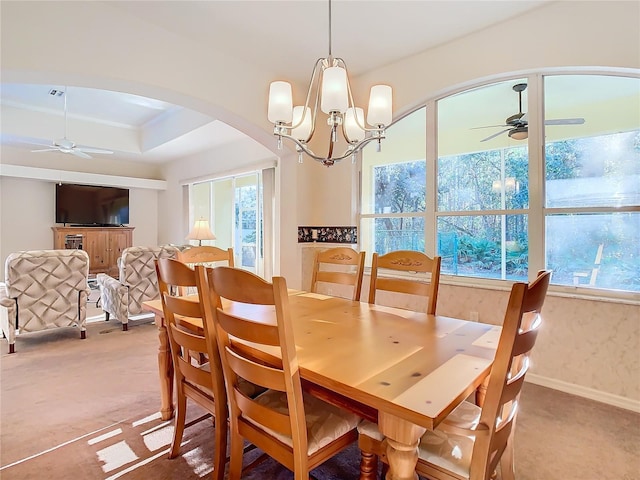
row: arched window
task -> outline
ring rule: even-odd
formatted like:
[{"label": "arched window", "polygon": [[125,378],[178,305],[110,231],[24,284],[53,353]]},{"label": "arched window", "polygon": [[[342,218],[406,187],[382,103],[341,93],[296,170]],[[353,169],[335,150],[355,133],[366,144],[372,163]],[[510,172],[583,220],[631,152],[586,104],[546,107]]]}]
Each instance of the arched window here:
[{"label": "arched window", "polygon": [[443,256],[442,271],[444,275],[500,280],[525,280],[542,268],[554,269],[553,283],[570,288],[640,291],[640,78],[633,76],[581,74],[544,75],[534,74],[478,86],[435,99],[390,126],[381,154],[367,148],[362,155],[361,249],[383,253],[399,249],[416,249]]}]

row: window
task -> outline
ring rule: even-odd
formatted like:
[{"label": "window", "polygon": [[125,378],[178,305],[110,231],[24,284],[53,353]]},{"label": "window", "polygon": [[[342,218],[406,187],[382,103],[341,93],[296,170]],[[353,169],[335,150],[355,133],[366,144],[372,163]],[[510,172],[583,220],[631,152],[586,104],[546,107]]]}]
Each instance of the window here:
[{"label": "window", "polygon": [[362,249],[366,251],[375,251],[381,254],[400,249],[425,250],[426,167],[425,152],[425,116],[424,109],[420,109],[388,129],[387,139],[383,142],[382,151],[363,156],[362,213],[360,234]]},{"label": "window", "polygon": [[638,100],[640,80],[636,78],[586,75],[545,76],[545,118],[585,118],[585,130],[578,135],[562,135],[554,125],[545,127],[546,142],[545,155],[545,203],[546,259],[548,267],[554,270],[554,283],[636,291],[640,291],[640,152],[640,110]]},{"label": "window", "polygon": [[[437,103],[439,117],[438,140],[436,218],[437,251],[442,257],[442,273],[475,277],[516,280],[526,280],[528,273],[528,168],[529,162],[527,145],[509,137],[504,126],[493,125],[502,115],[506,119],[518,104],[512,90],[513,84],[523,84],[525,80],[519,79],[490,85],[441,99]],[[455,112],[463,112],[473,105],[496,104],[501,97],[507,100],[495,115],[458,118]],[[467,128],[470,119],[476,127],[468,136],[460,128]]]},{"label": "window", "polygon": [[[202,242],[225,249],[230,247],[234,249],[234,266],[251,271],[259,275],[265,275],[265,268],[270,272],[271,255],[265,257],[264,238],[264,202],[263,181],[265,177],[271,182],[273,178],[272,169],[203,182],[190,185],[190,214],[192,221],[199,218],[209,219],[212,231],[216,236],[216,240]],[[273,202],[266,202],[268,206]]]},{"label": "window", "polygon": [[[380,155],[367,146],[362,156],[362,181],[361,248],[382,253],[404,247],[442,256],[442,274],[498,280],[526,280],[542,267],[554,270],[553,283],[557,285],[640,292],[640,90],[640,78],[608,75],[532,75],[479,86],[434,100],[390,126]],[[427,126],[429,112],[434,120]]]}]

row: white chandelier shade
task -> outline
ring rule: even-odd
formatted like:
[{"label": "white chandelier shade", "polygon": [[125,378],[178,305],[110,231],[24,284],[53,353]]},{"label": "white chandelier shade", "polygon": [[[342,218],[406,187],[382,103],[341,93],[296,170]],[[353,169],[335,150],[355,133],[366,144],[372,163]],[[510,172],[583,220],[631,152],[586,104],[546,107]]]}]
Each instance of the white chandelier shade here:
[{"label": "white chandelier shade", "polygon": [[345,114],[344,126],[343,126],[345,137],[349,143],[358,142],[364,139],[366,134],[365,130],[360,127],[360,125],[364,125],[364,112],[362,108],[356,107],[352,107],[347,110]]},{"label": "white chandelier shade", "polygon": [[[269,87],[268,118],[274,125],[274,133],[278,138],[278,148],[282,148],[282,138],[295,142],[300,161],[304,153],[328,167],[350,155],[355,162],[356,154],[370,142],[377,141],[379,150],[381,140],[385,138],[385,128],[392,123],[392,88],[387,85],[375,85],[371,88],[366,121],[363,109],[355,106],[346,65],[343,59],[331,56],[331,0],[329,0],[329,57],[317,59],[313,70],[304,106],[293,106],[292,88],[290,83],[283,81],[273,81]],[[319,110],[328,115],[326,122],[330,129],[328,152],[326,156],[316,154],[307,146],[314,134]],[[338,127],[342,127],[342,133],[348,145],[347,150],[341,155],[334,155],[334,147],[337,140]]]},{"label": "white chandelier shade", "polygon": [[349,103],[347,87],[347,73],[345,69],[338,66],[326,68],[323,72],[321,100],[321,109],[324,113],[329,114],[335,112],[345,113],[348,107]]},{"label": "white chandelier shade", "polygon": [[392,88],[387,85],[376,85],[371,88],[367,118],[367,122],[371,125],[389,125],[392,120]]},{"label": "white chandelier shade", "polygon": [[288,82],[280,81],[275,81],[270,84],[269,98],[268,119],[274,123],[287,123],[292,121],[292,91],[291,86]]}]

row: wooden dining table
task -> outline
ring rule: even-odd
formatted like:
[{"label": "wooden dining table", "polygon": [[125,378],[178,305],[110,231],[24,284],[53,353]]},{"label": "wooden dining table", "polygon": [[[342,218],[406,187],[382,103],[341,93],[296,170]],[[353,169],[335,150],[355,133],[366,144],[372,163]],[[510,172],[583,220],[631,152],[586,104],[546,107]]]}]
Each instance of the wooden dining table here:
[{"label": "wooden dining table", "polygon": [[[301,376],[305,385],[324,399],[354,411],[378,423],[381,432],[387,437],[389,469],[387,480],[415,480],[419,438],[428,430],[433,430],[451,411],[480,386],[489,373],[498,343],[501,327],[492,325],[365,303],[301,291],[289,291],[289,303]],[[161,393],[161,415],[164,420],[173,416],[173,369],[168,338],[160,299],[144,302],[144,309],[154,313],[159,335],[158,357]],[[272,322],[274,317],[271,309],[250,305],[226,305],[222,308],[240,309],[257,321]],[[255,352],[267,360],[272,351]],[[194,328],[203,328],[193,318]]]}]

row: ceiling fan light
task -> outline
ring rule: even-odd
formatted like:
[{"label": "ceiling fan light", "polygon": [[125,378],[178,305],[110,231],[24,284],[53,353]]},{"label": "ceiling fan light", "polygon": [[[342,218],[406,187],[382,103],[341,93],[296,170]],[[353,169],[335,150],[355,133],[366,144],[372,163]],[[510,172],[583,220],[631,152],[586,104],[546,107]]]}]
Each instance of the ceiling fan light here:
[{"label": "ceiling fan light", "polygon": [[516,127],[508,132],[509,137],[513,138],[515,140],[524,140],[528,138],[528,128],[526,127]]}]

